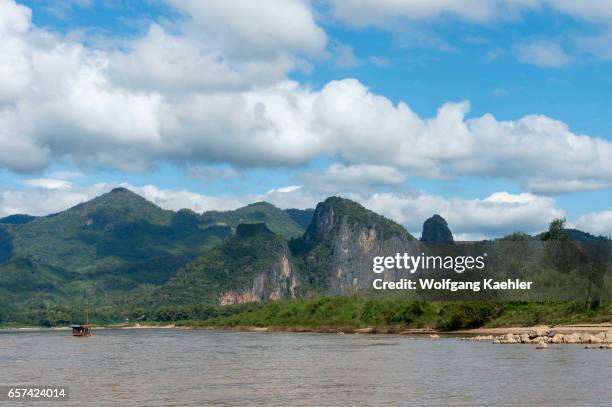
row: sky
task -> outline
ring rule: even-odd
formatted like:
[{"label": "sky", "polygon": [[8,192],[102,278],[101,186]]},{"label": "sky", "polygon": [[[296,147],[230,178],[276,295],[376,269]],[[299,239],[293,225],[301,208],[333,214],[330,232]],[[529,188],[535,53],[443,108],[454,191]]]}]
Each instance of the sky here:
[{"label": "sky", "polygon": [[119,186],[127,187],[167,209],[226,210],[264,199],[282,208],[311,208],[331,194],[347,197],[404,225],[419,236],[423,221],[434,213],[444,216],[458,239],[479,239],[519,231],[541,232],[553,218],[566,217],[568,225],[596,234],[612,235],[612,2],[601,0],[279,0],[244,1],[152,0],[69,0],[60,2],[0,0],[0,217],[15,213],[43,215],[60,211]]}]

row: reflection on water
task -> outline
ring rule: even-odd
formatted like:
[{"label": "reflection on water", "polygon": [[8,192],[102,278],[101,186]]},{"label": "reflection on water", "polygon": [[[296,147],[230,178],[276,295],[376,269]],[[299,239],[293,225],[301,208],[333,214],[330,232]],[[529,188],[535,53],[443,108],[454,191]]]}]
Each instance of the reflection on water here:
[{"label": "reflection on water", "polygon": [[68,332],[0,332],[0,384],[68,385],[70,389],[70,402],[52,405],[77,405],[88,401],[95,405],[165,405],[188,406],[211,405],[461,405],[607,405],[612,399],[612,352],[608,350],[587,350],[579,346],[552,346],[548,351],[536,351],[533,346],[496,345],[449,339],[434,340],[407,336],[343,335],[217,332],[206,331],[141,329],[137,330],[97,330],[92,338],[72,338]]}]

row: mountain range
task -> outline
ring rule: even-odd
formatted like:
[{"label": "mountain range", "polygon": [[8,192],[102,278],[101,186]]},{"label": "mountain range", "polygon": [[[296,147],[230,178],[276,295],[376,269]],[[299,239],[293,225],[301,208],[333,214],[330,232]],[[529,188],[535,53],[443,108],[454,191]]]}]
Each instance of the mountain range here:
[{"label": "mountain range", "polygon": [[[403,251],[407,244],[418,240],[400,225],[348,199],[331,197],[318,204],[315,210],[280,209],[266,202],[254,203],[232,211],[210,211],[199,214],[187,209],[176,211],[165,210],[124,188],[118,188],[62,212],[46,216],[14,215],[0,219],[0,324],[13,322],[53,324],[74,321],[74,309],[89,301],[106,322],[120,320],[137,309],[148,309],[162,306],[188,304],[227,304],[300,297],[316,294],[345,294],[366,289],[371,286],[371,256]],[[421,241],[453,241],[452,234],[445,220],[437,214],[425,222]],[[581,231],[572,231],[572,239],[589,240],[598,238]]]}]

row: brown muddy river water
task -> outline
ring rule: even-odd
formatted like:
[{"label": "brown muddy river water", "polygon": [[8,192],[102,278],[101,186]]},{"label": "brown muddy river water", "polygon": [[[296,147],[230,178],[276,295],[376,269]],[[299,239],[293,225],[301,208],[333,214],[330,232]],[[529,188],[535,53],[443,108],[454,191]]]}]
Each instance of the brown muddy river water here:
[{"label": "brown muddy river water", "polygon": [[546,351],[536,350],[533,345],[497,345],[446,338],[435,340],[418,336],[213,332],[200,330],[136,329],[131,330],[97,330],[92,338],[72,338],[67,331],[41,332],[18,332],[0,331],[0,385],[60,385],[69,387],[69,400],[38,403],[0,402],[6,406],[37,405],[151,406],[258,405],[264,406],[383,405],[499,406],[514,405],[563,406],[612,406],[612,350],[587,350],[579,345],[552,346]]}]

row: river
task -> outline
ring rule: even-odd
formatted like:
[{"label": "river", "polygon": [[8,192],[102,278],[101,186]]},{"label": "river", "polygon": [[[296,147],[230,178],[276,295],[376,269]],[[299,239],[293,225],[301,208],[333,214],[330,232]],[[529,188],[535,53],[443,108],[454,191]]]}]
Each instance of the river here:
[{"label": "river", "polygon": [[[473,406],[478,405],[605,406],[612,400],[612,350],[588,350],[579,345],[552,346],[547,350],[536,350],[534,345],[496,345],[449,338],[433,340],[426,337],[399,335],[355,335],[225,332],[165,329],[125,329],[121,330],[96,330],[92,338],[72,338],[67,331],[20,332],[0,331],[0,385],[52,385],[69,386],[69,400],[43,405],[81,405],[88,402],[92,405],[146,406],[259,405],[265,406],[382,405],[422,405]],[[7,406],[18,406],[19,402],[10,402]]]}]

